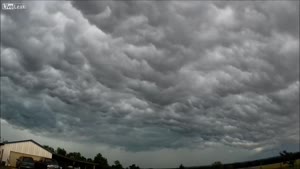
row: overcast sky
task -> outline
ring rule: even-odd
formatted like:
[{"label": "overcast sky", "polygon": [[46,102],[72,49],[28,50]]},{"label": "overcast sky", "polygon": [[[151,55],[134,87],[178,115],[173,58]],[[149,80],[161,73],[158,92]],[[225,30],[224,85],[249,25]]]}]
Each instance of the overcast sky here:
[{"label": "overcast sky", "polygon": [[42,144],[63,147],[70,151],[79,151],[89,158],[100,152],[111,162],[118,159],[125,166],[135,163],[142,167],[178,167],[181,163],[186,166],[210,164],[215,161],[230,162],[241,161],[275,155],[281,150],[298,151],[299,138],[299,1],[232,1],[228,2],[208,1],[106,1],[101,2],[91,1],[64,1],[25,2],[26,9],[1,12],[1,137],[7,140],[34,139]]}]

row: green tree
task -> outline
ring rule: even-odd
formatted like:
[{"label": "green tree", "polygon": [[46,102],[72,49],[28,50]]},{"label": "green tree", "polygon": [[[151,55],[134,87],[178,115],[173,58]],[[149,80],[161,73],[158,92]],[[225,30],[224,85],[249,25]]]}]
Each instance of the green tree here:
[{"label": "green tree", "polygon": [[109,167],[108,163],[106,158],[103,157],[101,153],[98,153],[94,158],[94,163],[97,163],[98,164],[97,168],[102,169],[108,169]]},{"label": "green tree", "polygon": [[43,145],[43,148],[53,153],[55,152],[54,148],[51,147],[47,145]]},{"label": "green tree", "polygon": [[58,147],[56,150],[56,153],[60,155],[66,156],[67,154],[66,150],[62,148]]}]

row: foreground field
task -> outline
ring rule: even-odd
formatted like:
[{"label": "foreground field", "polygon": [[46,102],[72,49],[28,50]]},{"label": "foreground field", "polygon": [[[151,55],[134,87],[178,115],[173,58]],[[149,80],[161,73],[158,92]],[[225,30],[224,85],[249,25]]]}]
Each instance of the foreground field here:
[{"label": "foreground field", "polygon": [[[276,164],[271,164],[267,165],[259,166],[247,168],[248,169],[291,169],[288,165],[280,163],[274,163]],[[300,159],[298,159],[297,161],[296,159],[295,165],[293,169],[300,169]]]}]

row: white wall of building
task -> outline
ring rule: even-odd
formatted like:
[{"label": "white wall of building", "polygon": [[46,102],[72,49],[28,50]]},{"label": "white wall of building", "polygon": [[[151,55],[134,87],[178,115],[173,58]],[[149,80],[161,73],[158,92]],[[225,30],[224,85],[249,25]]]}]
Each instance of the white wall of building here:
[{"label": "white wall of building", "polygon": [[49,152],[42,148],[36,144],[30,141],[25,141],[27,142],[8,143],[10,144],[1,145],[0,147],[0,151],[4,150],[3,151],[2,157],[1,161],[5,161],[7,163],[8,158],[9,160],[10,152],[12,151],[16,152],[21,153],[32,155],[49,158],[52,158],[52,153]]}]

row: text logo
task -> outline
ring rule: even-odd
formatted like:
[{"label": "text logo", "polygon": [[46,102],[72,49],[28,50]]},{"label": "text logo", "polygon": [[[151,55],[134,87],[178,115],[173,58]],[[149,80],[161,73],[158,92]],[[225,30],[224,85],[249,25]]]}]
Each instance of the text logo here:
[{"label": "text logo", "polygon": [[12,10],[25,9],[26,8],[24,4],[18,3],[2,3],[2,9],[5,10]]}]

